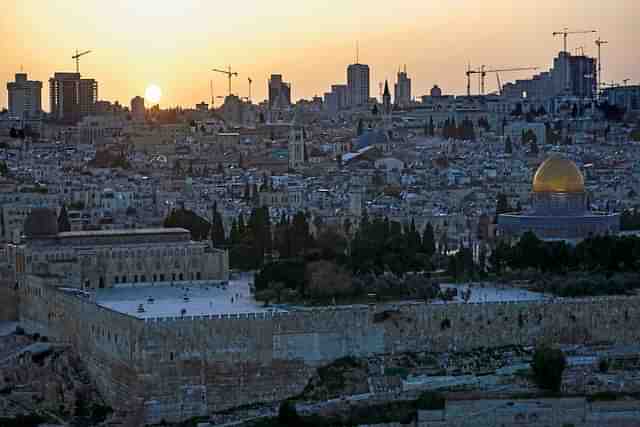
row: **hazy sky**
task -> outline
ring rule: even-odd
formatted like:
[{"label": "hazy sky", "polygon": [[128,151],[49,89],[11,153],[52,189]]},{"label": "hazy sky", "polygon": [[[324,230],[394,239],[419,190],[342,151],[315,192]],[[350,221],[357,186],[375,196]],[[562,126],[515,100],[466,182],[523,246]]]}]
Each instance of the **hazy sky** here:
[{"label": "hazy sky", "polygon": [[[209,81],[213,80],[215,96],[227,94],[226,77],[209,72],[211,68],[232,65],[241,75],[234,80],[234,92],[248,96],[247,76],[253,79],[253,99],[264,100],[268,76],[272,73],[282,73],[286,81],[292,82],[294,99],[324,94],[332,83],[345,83],[347,65],[354,61],[356,39],[360,45],[360,62],[371,65],[372,96],[378,95],[378,83],[386,78],[392,82],[400,64],[405,64],[413,81],[413,96],[421,96],[434,84],[440,85],[446,93],[464,93],[466,64],[496,66],[536,66],[547,69],[562,45],[562,38],[553,38],[551,32],[567,27],[574,29],[598,29],[602,38],[611,42],[603,50],[604,80],[609,81],[630,78],[629,84],[640,82],[640,4],[639,0],[343,0],[246,0],[224,1],[200,0],[1,0],[0,25],[0,106],[7,106],[6,84],[23,65],[30,78],[44,81],[43,96],[44,109],[48,109],[48,78],[56,71],[73,71],[75,66],[71,56],[75,49],[94,51],[81,60],[81,73],[99,81],[99,98],[128,103],[133,96],[142,95],[149,84],[156,83],[163,91],[162,105],[191,105],[210,98]],[[569,37],[570,49],[584,45],[585,53],[595,55],[594,34]],[[503,81],[527,76],[531,73],[515,73],[501,75]],[[496,90],[495,76],[487,79],[487,91]]]}]

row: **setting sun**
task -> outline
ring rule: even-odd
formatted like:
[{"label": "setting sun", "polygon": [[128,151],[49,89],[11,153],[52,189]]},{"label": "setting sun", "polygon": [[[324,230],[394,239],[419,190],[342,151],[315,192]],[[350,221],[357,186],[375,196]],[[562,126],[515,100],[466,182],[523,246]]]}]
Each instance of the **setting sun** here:
[{"label": "setting sun", "polygon": [[160,87],[154,84],[152,84],[147,87],[145,91],[145,95],[144,96],[145,100],[152,104],[156,104],[160,101],[162,94]]}]

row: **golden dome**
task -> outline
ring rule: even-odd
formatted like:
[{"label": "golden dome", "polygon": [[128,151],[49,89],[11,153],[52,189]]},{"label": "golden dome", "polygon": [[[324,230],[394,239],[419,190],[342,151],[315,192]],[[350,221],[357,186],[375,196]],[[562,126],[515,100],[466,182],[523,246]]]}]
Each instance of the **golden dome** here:
[{"label": "golden dome", "polygon": [[574,162],[559,156],[552,156],[543,162],[538,169],[533,180],[533,192],[538,193],[580,193],[584,192],[584,177]]}]

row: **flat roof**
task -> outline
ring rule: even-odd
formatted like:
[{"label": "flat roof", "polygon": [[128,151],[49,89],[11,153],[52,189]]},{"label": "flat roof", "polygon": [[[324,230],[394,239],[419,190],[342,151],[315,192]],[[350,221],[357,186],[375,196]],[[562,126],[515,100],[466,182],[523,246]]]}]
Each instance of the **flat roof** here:
[{"label": "flat roof", "polygon": [[220,281],[187,281],[152,285],[152,283],[119,285],[118,287],[96,290],[96,304],[103,307],[140,319],[177,317],[181,317],[184,309],[184,316],[196,316],[284,311],[280,309],[266,307],[252,296],[249,283],[253,281],[253,275],[243,274],[238,278],[225,283]]},{"label": "flat roof", "polygon": [[112,236],[135,235],[145,235],[168,234],[170,235],[175,234],[180,234],[189,233],[189,230],[182,228],[146,228],[142,229],[127,229],[105,230],[79,231],[63,232],[58,234],[59,238],[91,237]]}]

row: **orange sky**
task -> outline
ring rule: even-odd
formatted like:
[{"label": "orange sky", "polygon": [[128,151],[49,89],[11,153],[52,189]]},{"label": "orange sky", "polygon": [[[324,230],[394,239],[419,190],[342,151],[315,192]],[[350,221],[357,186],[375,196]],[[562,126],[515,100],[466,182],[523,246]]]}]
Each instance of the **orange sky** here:
[{"label": "orange sky", "polygon": [[[143,95],[148,84],[155,83],[163,89],[162,105],[191,105],[210,98],[209,81],[213,80],[215,95],[226,95],[226,79],[207,70],[231,64],[241,74],[234,82],[234,92],[248,96],[247,76],[253,79],[253,99],[262,100],[266,94],[266,81],[271,73],[283,73],[286,81],[292,82],[294,99],[324,94],[331,84],[345,82],[346,65],[354,60],[356,39],[360,41],[360,60],[372,67],[372,95],[377,95],[378,82],[388,78],[393,81],[399,64],[406,64],[413,81],[413,94],[420,97],[436,82],[448,93],[464,93],[466,64],[498,66],[538,66],[546,70],[562,45],[560,38],[554,39],[550,34],[567,26],[574,29],[599,29],[602,37],[610,42],[603,51],[604,77],[607,81],[629,78],[631,83],[640,83],[640,6],[636,0],[541,0],[524,2],[508,0],[405,0],[401,1],[359,0],[241,0],[222,2],[207,0],[2,0],[0,19],[0,82],[0,106],[7,106],[5,85],[22,66],[31,78],[44,81],[43,106],[48,110],[48,78],[56,71],[73,71],[74,63],[70,57],[76,48],[94,50],[80,62],[82,75],[98,79],[100,98],[128,103],[134,95]],[[585,46],[585,53],[595,55],[594,34],[569,38],[569,47]],[[502,75],[502,80],[529,76],[529,73]],[[487,80],[488,91],[496,90],[495,78]]]}]

